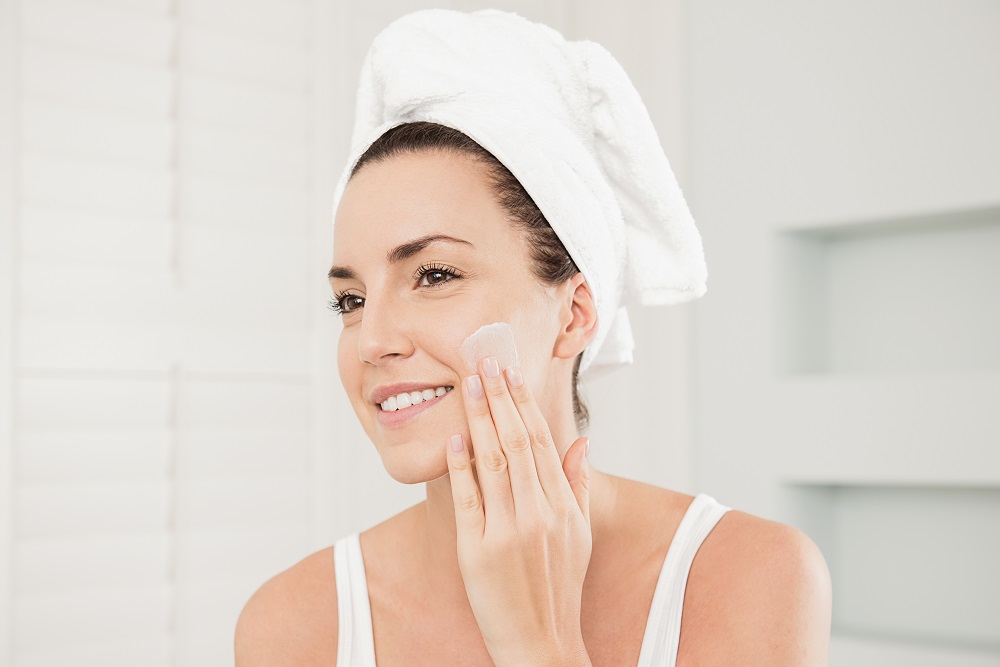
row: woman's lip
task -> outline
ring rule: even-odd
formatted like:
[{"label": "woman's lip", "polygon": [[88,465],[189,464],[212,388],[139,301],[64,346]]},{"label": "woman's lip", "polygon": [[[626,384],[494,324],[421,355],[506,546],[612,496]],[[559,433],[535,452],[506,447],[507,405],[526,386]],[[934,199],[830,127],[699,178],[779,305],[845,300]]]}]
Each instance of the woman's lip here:
[{"label": "woman's lip", "polygon": [[435,389],[443,386],[450,389],[454,387],[446,383],[436,384],[426,382],[406,382],[378,386],[370,395],[369,399],[373,404],[378,405],[393,396],[397,396],[402,393],[410,394],[414,391],[422,392],[428,389]]},{"label": "woman's lip", "polygon": [[387,428],[396,428],[405,424],[417,415],[432,407],[453,392],[455,390],[450,390],[444,394],[429,400],[425,400],[418,404],[401,410],[391,411],[386,411],[377,406],[377,418],[380,424]]}]

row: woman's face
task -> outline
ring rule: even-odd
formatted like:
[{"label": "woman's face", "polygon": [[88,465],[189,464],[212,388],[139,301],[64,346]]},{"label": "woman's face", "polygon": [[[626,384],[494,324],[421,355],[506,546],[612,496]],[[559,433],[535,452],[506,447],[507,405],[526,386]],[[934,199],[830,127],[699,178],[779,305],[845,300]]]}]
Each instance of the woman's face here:
[{"label": "woman's face", "polygon": [[[502,321],[512,326],[525,380],[538,398],[547,381],[560,324],[556,288],[545,286],[531,273],[527,245],[494,198],[485,166],[468,156],[441,150],[396,156],[364,166],[347,185],[336,215],[331,286],[342,310],[343,327],[338,348],[339,375],[357,415],[392,477],[406,484],[432,480],[448,473],[444,446],[452,434],[461,433],[470,442],[462,400],[462,381],[470,374],[459,351],[462,342],[482,325]],[[383,387],[412,382],[418,389],[455,388],[431,403],[385,413],[372,396]],[[552,407],[541,404],[543,412]]]}]

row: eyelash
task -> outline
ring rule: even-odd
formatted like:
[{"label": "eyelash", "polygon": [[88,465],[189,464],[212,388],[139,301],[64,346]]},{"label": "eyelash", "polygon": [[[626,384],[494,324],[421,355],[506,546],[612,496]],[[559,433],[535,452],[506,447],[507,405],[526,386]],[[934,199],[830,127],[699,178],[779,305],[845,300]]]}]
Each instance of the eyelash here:
[{"label": "eyelash", "polygon": [[[434,273],[440,273],[450,277],[438,283],[428,285],[427,287],[434,288],[456,279],[460,278],[464,275],[455,269],[439,264],[433,263],[420,266],[415,272],[413,278],[414,281],[422,280],[424,276]],[[330,300],[328,304],[328,308],[335,313],[339,315],[345,315],[353,313],[356,309],[349,312],[344,311],[342,304],[343,300],[347,297],[357,297],[346,290],[341,292],[337,292]]]}]

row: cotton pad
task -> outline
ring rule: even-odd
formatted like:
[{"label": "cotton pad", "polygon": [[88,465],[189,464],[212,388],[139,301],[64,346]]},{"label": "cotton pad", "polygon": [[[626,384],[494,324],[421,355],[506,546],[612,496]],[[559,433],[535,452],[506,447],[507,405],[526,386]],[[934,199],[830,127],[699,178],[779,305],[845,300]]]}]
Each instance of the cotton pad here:
[{"label": "cotton pad", "polygon": [[497,357],[501,370],[520,365],[519,359],[511,327],[506,322],[495,322],[481,327],[464,340],[461,346],[460,350],[470,374],[477,373],[479,360],[491,356]]}]

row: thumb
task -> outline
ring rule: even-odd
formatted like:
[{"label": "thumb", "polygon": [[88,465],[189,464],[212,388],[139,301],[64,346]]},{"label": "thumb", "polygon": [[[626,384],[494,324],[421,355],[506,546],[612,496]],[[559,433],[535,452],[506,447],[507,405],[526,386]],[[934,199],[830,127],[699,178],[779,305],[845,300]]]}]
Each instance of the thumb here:
[{"label": "thumb", "polygon": [[588,524],[590,524],[590,469],[587,454],[590,439],[586,437],[581,437],[574,442],[567,451],[563,463],[564,472],[580,508]]}]

